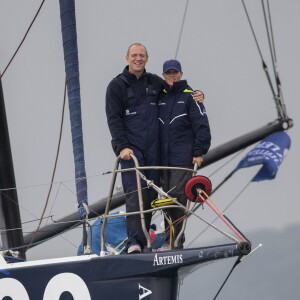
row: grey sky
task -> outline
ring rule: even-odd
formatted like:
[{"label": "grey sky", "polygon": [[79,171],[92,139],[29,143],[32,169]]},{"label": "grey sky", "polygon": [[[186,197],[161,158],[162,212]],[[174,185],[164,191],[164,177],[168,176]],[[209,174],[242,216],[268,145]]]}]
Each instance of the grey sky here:
[{"label": "grey sky", "polygon": [[[164,60],[174,58],[186,1],[177,0],[127,1],[90,1],[77,1],[77,24],[79,48],[81,88],[86,164],[89,189],[89,201],[93,203],[108,193],[109,176],[99,176],[100,173],[112,169],[115,159],[110,146],[110,136],[107,128],[104,107],[105,89],[110,80],[121,72],[126,63],[125,56],[128,45],[137,41],[146,45],[150,56],[146,71],[161,74]],[[192,87],[202,89],[206,96],[206,104],[212,131],[212,147],[266,124],[276,118],[275,106],[241,2],[216,0],[212,1],[189,1],[182,37],[177,57],[182,63],[184,75]],[[48,185],[42,185],[50,182],[57,146],[63,98],[64,80],[63,52],[60,32],[59,1],[47,1],[19,53],[2,80],[17,183],[18,187],[28,187],[18,190],[23,222],[31,220],[40,216],[47,195]],[[292,146],[274,181],[254,183],[244,192],[227,213],[245,233],[262,228],[280,229],[291,224],[299,223],[300,204],[297,198],[299,139],[299,125],[300,105],[296,104],[300,65],[299,18],[300,2],[296,0],[270,0],[279,72],[288,113],[295,123],[289,134],[292,139]],[[0,71],[4,69],[23,36],[36,12],[40,1],[0,0]],[[57,219],[77,209],[72,179],[74,171],[71,144],[69,117],[66,112],[62,146],[56,180],[63,183],[55,185],[51,200],[51,214]],[[32,258],[39,258],[75,254],[81,231],[77,230],[76,235],[70,234],[65,236],[73,245],[62,239],[56,239],[27,253]],[[262,52],[271,73],[272,69],[260,1],[246,1]],[[214,198],[223,209],[255,174],[254,168],[240,171]],[[214,186],[234,168],[238,160],[211,178]],[[204,169],[202,174],[209,175],[221,164]],[[189,240],[198,233],[193,221]],[[24,231],[30,231],[34,228],[31,223],[24,225]]]}]

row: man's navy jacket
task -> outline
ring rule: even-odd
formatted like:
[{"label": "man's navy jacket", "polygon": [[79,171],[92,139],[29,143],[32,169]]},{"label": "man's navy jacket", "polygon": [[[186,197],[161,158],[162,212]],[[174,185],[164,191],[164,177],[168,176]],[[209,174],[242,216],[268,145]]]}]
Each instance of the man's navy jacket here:
[{"label": "man's navy jacket", "polygon": [[106,97],[106,111],[108,124],[112,138],[112,146],[117,156],[123,148],[130,148],[135,147],[147,155],[159,156],[159,135],[158,112],[158,98],[162,88],[163,80],[156,75],[145,72],[138,80],[135,75],[129,73],[126,66],[123,72],[111,81],[107,88]]}]

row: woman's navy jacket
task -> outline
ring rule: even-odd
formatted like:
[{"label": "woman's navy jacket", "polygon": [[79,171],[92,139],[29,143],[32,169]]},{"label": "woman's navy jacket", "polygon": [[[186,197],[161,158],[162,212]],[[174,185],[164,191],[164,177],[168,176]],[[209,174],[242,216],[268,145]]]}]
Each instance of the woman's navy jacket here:
[{"label": "woman's navy jacket", "polygon": [[193,91],[188,85],[186,80],[182,80],[178,82],[175,82],[172,88],[165,84],[159,102],[159,115],[160,127],[161,149],[161,154],[162,164],[168,166],[191,166],[193,157],[203,156],[208,150],[210,146],[211,138],[209,123],[205,108],[203,104],[194,101],[191,94]]}]

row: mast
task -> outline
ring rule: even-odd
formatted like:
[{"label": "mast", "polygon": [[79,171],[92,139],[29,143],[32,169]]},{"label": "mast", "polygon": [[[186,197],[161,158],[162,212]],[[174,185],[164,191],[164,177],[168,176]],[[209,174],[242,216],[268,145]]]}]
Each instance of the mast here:
[{"label": "mast", "polygon": [[[23,237],[21,220],[18,202],[17,192],[15,188],[16,186],[11,149],[8,129],[5,106],[2,86],[1,77],[0,80],[0,217],[1,243],[0,245],[2,249],[9,249],[18,248],[23,245]],[[25,256],[25,251],[20,250],[22,258]]]}]

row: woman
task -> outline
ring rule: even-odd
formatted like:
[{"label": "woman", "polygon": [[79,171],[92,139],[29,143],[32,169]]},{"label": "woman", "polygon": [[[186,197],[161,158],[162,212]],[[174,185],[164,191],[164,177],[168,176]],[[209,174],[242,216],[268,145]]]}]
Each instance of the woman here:
[{"label": "woman", "polygon": [[[211,138],[210,129],[208,119],[204,105],[199,102],[193,101],[193,91],[188,85],[186,80],[182,80],[183,73],[180,62],[176,60],[169,60],[164,63],[163,68],[164,87],[159,100],[159,113],[161,146],[161,161],[163,166],[181,167],[193,169],[195,163],[200,166],[203,160],[203,155],[206,154],[210,146]],[[168,170],[162,172],[162,186],[165,191],[173,190],[169,194],[184,206],[186,205],[186,197],[184,194],[184,185],[187,179],[191,177],[192,172],[185,172],[178,170]],[[170,230],[167,230],[167,237],[165,247],[172,248],[173,244],[182,228],[182,220],[185,213],[183,209],[168,209],[169,222],[165,222],[165,228],[174,228],[174,234],[170,236]],[[182,249],[184,241],[184,235],[179,242],[178,247]]]}]

